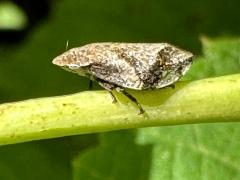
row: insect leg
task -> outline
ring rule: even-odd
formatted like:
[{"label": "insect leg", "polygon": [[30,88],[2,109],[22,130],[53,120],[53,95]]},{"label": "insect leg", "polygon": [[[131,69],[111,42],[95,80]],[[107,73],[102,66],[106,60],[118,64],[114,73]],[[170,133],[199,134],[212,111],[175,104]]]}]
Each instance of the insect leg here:
[{"label": "insect leg", "polygon": [[175,89],[175,84],[172,84],[166,87],[171,87],[169,88]]},{"label": "insect leg", "polygon": [[118,87],[117,86],[116,91],[124,93],[122,94],[124,95],[137,105],[140,111],[139,114],[143,114],[144,112],[144,110],[140,104],[135,97],[134,97],[123,89],[123,88]]},{"label": "insect leg", "polygon": [[96,81],[98,82],[100,86],[101,86],[109,92],[111,96],[112,100],[113,103],[117,102],[117,100],[113,93],[112,92],[115,86],[111,84],[101,81],[97,79]]},{"label": "insect leg", "polygon": [[93,82],[94,81],[90,80],[89,83],[88,89],[91,90],[92,90]]},{"label": "insect leg", "polygon": [[111,92],[113,91],[108,91],[110,94],[112,99],[112,103],[116,103],[117,101],[117,100],[113,93]]}]

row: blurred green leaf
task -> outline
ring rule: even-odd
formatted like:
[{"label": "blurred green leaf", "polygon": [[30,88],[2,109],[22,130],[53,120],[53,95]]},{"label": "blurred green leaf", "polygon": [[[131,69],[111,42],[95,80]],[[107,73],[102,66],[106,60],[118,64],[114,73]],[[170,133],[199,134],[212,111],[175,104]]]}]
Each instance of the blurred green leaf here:
[{"label": "blurred green leaf", "polygon": [[24,11],[19,7],[15,4],[10,1],[3,1],[5,2],[0,2],[0,30],[21,30],[25,28],[27,24],[28,19]]},{"label": "blurred green leaf", "polygon": [[239,73],[240,71],[240,38],[238,37],[223,37],[215,39],[211,39],[206,37],[202,37],[203,51],[204,57],[200,57],[196,59],[193,65],[190,70],[184,78],[186,80],[199,79],[207,77],[212,77],[230,74]]},{"label": "blurred green leaf", "polygon": [[134,179],[143,180],[148,179],[151,168],[151,153],[152,149],[151,145],[139,145],[134,142],[135,131],[126,131],[111,133],[107,133],[100,135],[101,141],[101,145],[93,149],[90,149],[86,155],[77,157],[73,162],[74,180],[83,179]]}]

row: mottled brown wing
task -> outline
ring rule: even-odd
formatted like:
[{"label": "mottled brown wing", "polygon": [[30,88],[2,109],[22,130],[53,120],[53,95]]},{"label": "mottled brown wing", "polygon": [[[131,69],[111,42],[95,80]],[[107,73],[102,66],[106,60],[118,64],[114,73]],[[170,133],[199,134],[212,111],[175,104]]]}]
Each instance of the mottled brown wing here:
[{"label": "mottled brown wing", "polygon": [[89,69],[91,73],[94,77],[98,78],[106,82],[114,84],[119,86],[122,87],[139,90],[143,89],[142,88],[142,83],[140,79],[136,73],[134,67],[130,66],[131,65],[122,59],[116,59],[113,61],[111,61],[105,64],[103,64],[97,63],[99,64],[93,63],[92,66],[91,64]]}]

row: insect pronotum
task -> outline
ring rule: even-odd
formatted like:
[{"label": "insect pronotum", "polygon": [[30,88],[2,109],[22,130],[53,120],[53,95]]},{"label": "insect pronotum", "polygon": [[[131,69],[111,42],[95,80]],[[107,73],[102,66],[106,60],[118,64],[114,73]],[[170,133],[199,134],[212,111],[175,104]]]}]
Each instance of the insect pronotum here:
[{"label": "insect pronotum", "polygon": [[53,59],[53,63],[71,72],[76,73],[79,75],[88,77],[91,80],[97,81],[101,86],[110,92],[114,101],[116,101],[116,99],[112,92],[114,89],[119,92],[121,92],[137,105],[141,113],[145,112],[142,107],[138,102],[137,99],[127,92],[125,88],[138,90],[151,89],[157,89],[172,85],[182,77],[187,72],[191,65],[193,54],[189,52],[176,47],[167,43],[113,43],[110,42],[106,43],[94,43],[71,49]]}]

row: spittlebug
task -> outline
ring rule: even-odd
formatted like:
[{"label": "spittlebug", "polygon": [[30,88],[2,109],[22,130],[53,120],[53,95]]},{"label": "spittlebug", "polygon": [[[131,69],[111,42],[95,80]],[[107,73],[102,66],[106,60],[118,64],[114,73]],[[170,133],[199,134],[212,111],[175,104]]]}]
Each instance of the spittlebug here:
[{"label": "spittlebug", "polygon": [[79,75],[84,76],[96,81],[104,88],[109,91],[112,96],[114,101],[116,101],[116,99],[112,92],[114,89],[121,92],[137,105],[141,113],[145,112],[136,99],[132,95],[125,91],[125,88],[138,90],[153,89],[157,89],[172,85],[182,77],[187,72],[191,65],[193,54],[184,50],[182,50],[174,46],[167,43],[110,43],[94,43],[71,49],[53,59],[53,64],[54,64]]}]

